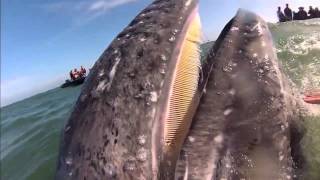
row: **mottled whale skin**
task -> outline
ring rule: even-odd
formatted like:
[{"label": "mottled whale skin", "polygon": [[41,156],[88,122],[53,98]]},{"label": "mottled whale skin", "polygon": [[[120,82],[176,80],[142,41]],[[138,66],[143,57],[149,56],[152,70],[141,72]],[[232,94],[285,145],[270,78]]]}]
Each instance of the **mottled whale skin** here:
[{"label": "mottled whale skin", "polygon": [[[176,159],[178,159],[181,147],[190,125],[183,129],[179,145],[167,155],[162,152],[163,141],[157,125],[164,123],[158,120],[162,113],[160,107],[163,107],[167,97],[168,82],[173,75],[175,66],[182,42],[185,37],[187,27],[190,19],[197,11],[197,0],[157,0],[145,9],[124,29],[104,52],[93,67],[84,85],[70,118],[65,127],[62,137],[56,175],[56,179],[74,179],[79,180],[102,179],[173,179],[175,170]],[[192,116],[201,96],[207,77],[210,63],[205,63],[202,68],[204,73],[199,74],[199,82],[197,91],[194,98],[195,106],[194,110],[190,110]],[[165,167],[159,168],[160,164]]]},{"label": "mottled whale skin", "polygon": [[259,17],[253,13],[243,10],[239,10],[235,17],[226,25],[209,54],[207,58],[214,63],[206,88],[206,92],[202,97],[198,109],[183,147],[176,171],[176,179],[206,180],[253,179],[265,180],[276,179],[294,179],[299,176],[295,174],[297,167],[294,162],[302,164],[303,160],[299,146],[301,134],[297,129],[298,114],[296,101],[280,68],[273,46],[272,38],[266,23]]}]

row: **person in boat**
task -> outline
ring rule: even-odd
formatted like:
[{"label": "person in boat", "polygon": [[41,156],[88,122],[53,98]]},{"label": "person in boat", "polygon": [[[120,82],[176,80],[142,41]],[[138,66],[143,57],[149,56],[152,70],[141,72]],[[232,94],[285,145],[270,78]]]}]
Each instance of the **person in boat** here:
[{"label": "person in boat", "polygon": [[320,12],[317,6],[315,9],[315,18],[320,18]]},{"label": "person in boat", "polygon": [[284,13],[288,21],[292,21],[293,17],[292,12],[292,10],[290,9],[288,4],[286,4],[286,8],[284,9]]},{"label": "person in boat", "polygon": [[74,79],[78,79],[80,76],[80,72],[75,68],[73,71],[73,73]]},{"label": "person in boat", "polygon": [[298,18],[298,20],[304,20],[308,19],[308,15],[306,11],[305,12],[304,7],[299,7],[299,10],[297,14]]},{"label": "person in boat", "polygon": [[314,90],[313,90],[305,92],[305,97],[303,98],[306,103],[315,104],[320,104],[320,89],[316,89]]},{"label": "person in boat", "polygon": [[286,18],[282,11],[280,5],[278,8],[277,15],[280,23],[281,22],[285,22],[286,20]]},{"label": "person in boat", "polygon": [[86,75],[86,69],[82,66],[80,67],[80,71],[81,77],[87,76]]},{"label": "person in boat", "polygon": [[75,80],[74,74],[73,73],[71,69],[69,73],[70,77],[70,78],[72,81]]},{"label": "person in boat", "polygon": [[311,18],[315,18],[316,17],[315,12],[315,11],[312,6],[309,6],[309,11],[308,12],[309,16],[308,16],[311,20]]}]

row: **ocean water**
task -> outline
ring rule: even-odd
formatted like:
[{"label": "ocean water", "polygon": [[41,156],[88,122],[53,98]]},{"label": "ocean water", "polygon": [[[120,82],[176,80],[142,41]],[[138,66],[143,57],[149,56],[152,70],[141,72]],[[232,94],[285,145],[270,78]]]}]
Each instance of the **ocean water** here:
[{"label": "ocean water", "polygon": [[1,109],[1,179],[4,180],[21,180],[25,179],[36,180],[46,180],[53,179],[55,170],[61,131],[65,123],[80,92],[81,86],[76,87],[66,88],[65,89],[57,88],[37,95],[19,102],[12,104]]},{"label": "ocean water", "polygon": [[[285,72],[292,83],[292,87],[296,89],[302,99],[304,92],[315,88],[320,89],[320,19],[314,19],[306,21],[301,21],[289,22],[278,24],[270,24],[269,27],[273,36],[275,46],[278,58],[281,63],[283,71]],[[306,168],[304,173],[304,179],[313,180],[320,180],[320,105],[311,105],[305,104],[305,109],[307,112],[302,115],[300,119],[305,128],[305,134],[301,143],[305,159]]]},{"label": "ocean water", "polygon": [[[5,107],[1,108],[1,144],[0,148],[1,170],[1,179],[6,180],[46,180],[53,179],[56,166],[56,161],[58,153],[60,134],[72,110],[73,105],[80,93],[81,86],[62,89],[57,88],[10,105]],[[320,19],[291,22],[280,24],[269,24],[273,36],[277,54],[284,71],[292,82],[293,87],[297,89],[302,98],[303,91],[314,88],[320,88]],[[320,109],[319,105],[307,105],[306,112],[301,119],[306,128],[306,134],[302,143],[308,166],[308,172],[305,179],[320,179]],[[212,44],[208,43],[203,47],[204,51],[208,50]]]}]

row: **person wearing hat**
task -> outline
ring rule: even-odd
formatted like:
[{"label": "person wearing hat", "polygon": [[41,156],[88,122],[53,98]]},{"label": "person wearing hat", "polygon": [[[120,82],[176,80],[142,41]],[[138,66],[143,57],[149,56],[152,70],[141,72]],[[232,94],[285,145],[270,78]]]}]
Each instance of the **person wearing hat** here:
[{"label": "person wearing hat", "polygon": [[298,20],[304,20],[308,19],[308,15],[306,11],[305,12],[304,7],[299,7],[299,10],[297,14],[298,18]]}]

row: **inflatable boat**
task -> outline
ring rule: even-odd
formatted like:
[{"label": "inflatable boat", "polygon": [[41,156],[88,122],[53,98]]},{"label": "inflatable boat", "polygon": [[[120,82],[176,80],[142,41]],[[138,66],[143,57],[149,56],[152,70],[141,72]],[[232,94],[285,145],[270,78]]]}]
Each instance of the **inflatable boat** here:
[{"label": "inflatable boat", "polygon": [[76,86],[82,84],[85,80],[86,77],[80,77],[80,78],[73,80],[72,81],[68,79],[69,80],[64,81],[66,82],[59,87],[64,88],[72,86]]}]

